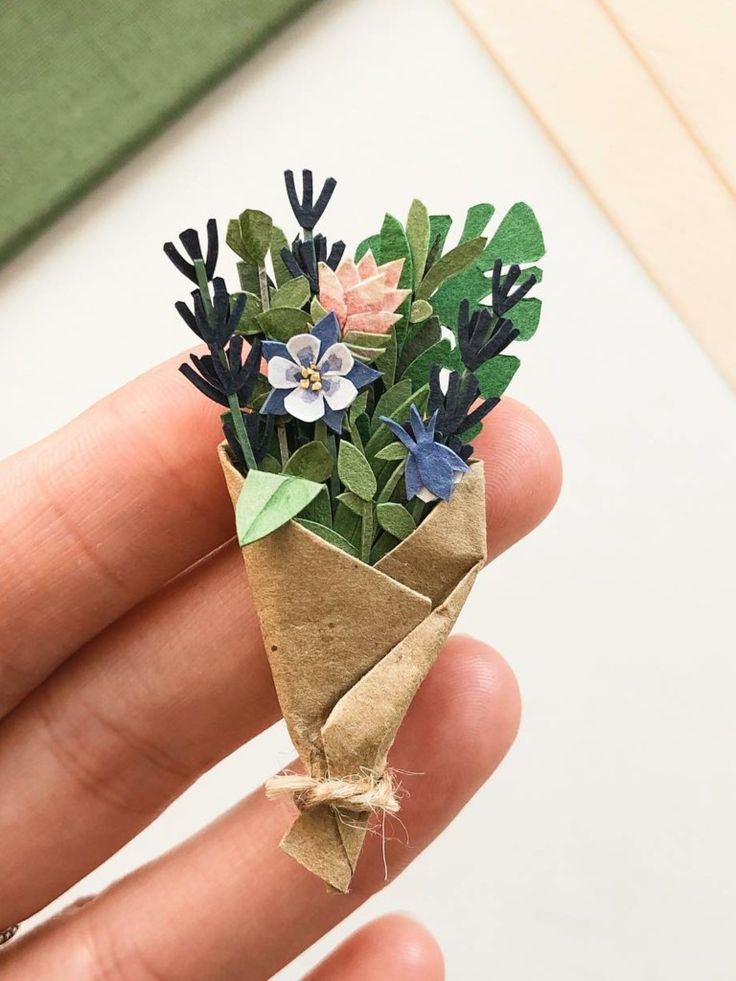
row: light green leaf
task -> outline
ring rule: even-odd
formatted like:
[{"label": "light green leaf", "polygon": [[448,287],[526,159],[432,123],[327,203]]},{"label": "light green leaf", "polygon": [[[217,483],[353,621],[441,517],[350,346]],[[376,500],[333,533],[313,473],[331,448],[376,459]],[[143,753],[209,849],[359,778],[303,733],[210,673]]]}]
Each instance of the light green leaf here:
[{"label": "light green leaf", "polygon": [[478,368],[474,373],[479,382],[480,394],[484,399],[500,397],[509,385],[520,364],[519,360],[516,356],[498,355]]},{"label": "light green leaf", "polygon": [[316,324],[320,320],[327,315],[328,311],[325,310],[320,303],[318,297],[314,296],[311,301],[310,308],[310,314],[312,323]]},{"label": "light green leaf", "polygon": [[542,232],[533,210],[525,202],[516,202],[503,218],[496,232],[488,244],[489,257],[501,258],[505,264],[535,262],[544,255],[545,249]]},{"label": "light green leaf", "polygon": [[412,516],[403,505],[396,503],[382,503],[377,505],[376,512],[379,525],[386,531],[401,541],[408,537],[417,527]]},{"label": "light green leaf", "polygon": [[261,211],[248,209],[241,213],[237,220],[239,227],[243,252],[242,257],[259,265],[263,264],[270,247],[273,223],[270,216]]},{"label": "light green leaf", "polygon": [[301,277],[289,279],[274,292],[271,296],[271,309],[286,308],[301,308],[309,300],[311,292],[308,280],[303,276],[299,276]]},{"label": "light green leaf", "polygon": [[335,547],[345,552],[354,558],[359,559],[360,557],[358,550],[346,539],[331,528],[321,524],[306,519],[298,518],[297,523]]},{"label": "light green leaf", "polygon": [[410,312],[410,323],[420,323],[432,316],[433,310],[432,306],[427,300],[419,300],[413,301]]},{"label": "light green leaf", "polygon": [[370,501],[376,493],[377,487],[375,475],[363,453],[346,440],[341,440],[338,455],[338,474],[344,486],[365,501]]},{"label": "light green leaf", "polygon": [[299,447],[289,458],[284,467],[283,472],[315,482],[326,482],[332,474],[334,465],[334,460],[324,444],[318,441],[313,441]]},{"label": "light green leaf", "polygon": [[323,485],[294,476],[272,474],[261,470],[251,470],[244,483],[236,505],[236,526],[239,544],[243,546],[259,540],[281,527],[297,515],[321,492]]},{"label": "light green leaf", "polygon": [[415,284],[421,281],[424,273],[430,241],[430,226],[428,213],[425,205],[417,199],[413,199],[409,211],[406,226],[406,233],[411,252]]},{"label": "light green leaf", "polygon": [[309,314],[300,309],[284,307],[265,311],[258,315],[258,323],[268,338],[286,343],[292,337],[298,334],[308,332],[311,325]]},{"label": "light green leaf", "polygon": [[408,453],[407,449],[401,442],[394,442],[378,451],[375,455],[376,459],[391,461],[405,459]]},{"label": "light green leaf", "polygon": [[482,236],[460,244],[440,258],[431,268],[424,278],[415,292],[416,299],[427,299],[446,281],[464,271],[481,253],[485,247],[486,241]]}]

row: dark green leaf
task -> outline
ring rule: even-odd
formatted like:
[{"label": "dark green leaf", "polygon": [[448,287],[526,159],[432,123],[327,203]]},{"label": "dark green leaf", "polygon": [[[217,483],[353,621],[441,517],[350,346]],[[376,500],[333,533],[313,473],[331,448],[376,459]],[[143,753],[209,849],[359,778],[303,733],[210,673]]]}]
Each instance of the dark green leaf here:
[{"label": "dark green leaf", "polygon": [[360,557],[358,550],[345,538],[331,528],[306,519],[299,518],[296,522],[335,547],[345,552],[358,560]]},{"label": "dark green leaf", "polygon": [[508,386],[521,363],[516,356],[499,355],[478,368],[474,373],[479,383],[481,396],[485,399],[501,396]]},{"label": "dark green leaf", "polygon": [[442,368],[451,366],[451,357],[453,350],[450,340],[446,336],[426,350],[409,365],[402,373],[402,380],[410,379],[415,387],[421,385],[424,380],[428,378],[432,365],[439,364]]},{"label": "dark green leaf", "polygon": [[353,513],[362,517],[366,506],[366,502],[351,491],[346,491],[338,495],[337,500]]},{"label": "dark green leaf", "polygon": [[303,519],[313,521],[318,524],[332,527],[332,513],[331,504],[328,487],[323,485],[322,490],[302,513]]},{"label": "dark green leaf", "polygon": [[395,329],[393,325],[387,337],[387,345],[385,351],[375,362],[375,368],[382,372],[384,385],[387,389],[394,384],[398,355],[398,347]]},{"label": "dark green leaf", "polygon": [[[247,335],[261,332],[262,328],[258,320],[258,316],[262,311],[262,307],[260,297],[254,293],[246,292],[247,299],[244,311],[236,330],[236,334]],[[231,307],[234,305],[235,299],[231,297]]]},{"label": "dark green leaf", "polygon": [[259,304],[260,302],[260,285],[258,269],[257,265],[246,260],[237,263],[237,268],[241,289],[246,292],[259,295]]},{"label": "dark green leaf", "polygon": [[405,460],[401,460],[398,464],[391,472],[385,484],[379,494],[377,499],[379,504],[389,502],[405,470]]},{"label": "dark green leaf", "polygon": [[488,244],[488,252],[494,258],[501,258],[505,264],[535,262],[544,255],[545,249],[542,232],[533,210],[525,202],[517,202],[507,213]]},{"label": "dark green leaf", "polygon": [[539,324],[541,313],[541,301],[536,298],[526,298],[519,301],[509,312],[507,316],[511,319],[514,325],[520,332],[519,339],[524,341],[528,340],[533,336],[537,329]]},{"label": "dark green leaf", "polygon": [[363,240],[358,246],[355,253],[355,261],[358,262],[370,249],[376,262],[380,264],[383,261],[381,257],[381,238],[380,234],[374,234]]},{"label": "dark green leaf", "polygon": [[288,270],[283,261],[280,254],[282,249],[289,247],[288,242],[282,230],[274,225],[271,230],[270,243],[270,250],[275,282],[280,287],[292,278],[292,274]]},{"label": "dark green leaf", "polygon": [[379,399],[373,412],[372,425],[373,432],[381,425],[380,416],[388,416],[393,418],[392,413],[402,405],[410,397],[412,390],[412,384],[410,379],[404,379],[387,390]]},{"label": "dark green leaf", "polygon": [[483,234],[495,210],[493,205],[486,203],[480,203],[469,208],[466,215],[466,219],[461,237],[459,242],[464,242],[474,238]]},{"label": "dark green leaf", "polygon": [[268,338],[286,343],[292,337],[298,334],[307,332],[311,323],[309,315],[304,310],[293,308],[281,308],[265,311],[258,315],[258,323]]},{"label": "dark green leaf", "polygon": [[282,472],[317,482],[326,482],[332,474],[334,465],[334,460],[324,444],[318,441],[314,441],[300,446],[289,458]]}]

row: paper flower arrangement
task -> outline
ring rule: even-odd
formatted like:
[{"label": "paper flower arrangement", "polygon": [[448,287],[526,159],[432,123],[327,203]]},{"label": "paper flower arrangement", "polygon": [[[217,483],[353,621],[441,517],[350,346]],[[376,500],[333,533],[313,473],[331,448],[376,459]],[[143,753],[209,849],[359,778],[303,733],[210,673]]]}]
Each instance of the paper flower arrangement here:
[{"label": "paper flower arrangement", "polygon": [[176,303],[180,316],[207,348],[180,367],[186,378],[223,409],[220,460],[235,511],[236,527],[281,707],[305,773],[281,775],[269,783],[269,794],[291,794],[300,812],[281,847],[337,890],[348,890],[372,812],[398,810],[394,784],[385,759],[412,698],[440,650],[485,559],[485,511],[482,464],[472,461],[472,442],[518,368],[518,358],[505,352],[513,341],[531,338],[539,322],[540,301],[527,295],[542,275],[535,264],[545,252],[541,232],[530,207],[519,202],[508,211],[489,240],[483,234],[495,211],[489,203],[470,207],[457,244],[447,249],[451,218],[430,214],[420,201],[413,201],[405,224],[387,214],[380,231],[357,246],[354,258],[345,257],[345,245],[314,233],[336,186],[329,178],[315,200],[312,173],[304,170],[301,199],[290,171],[285,174],[287,195],[301,232],[290,242],[266,213],[248,209],[228,223],[226,242],[236,254],[240,289],[231,293],[215,272],[220,248],[216,222],[208,221],[206,255],[194,229],[180,234],[184,255],[170,242],[163,249],[178,270],[196,285],[189,303]]}]

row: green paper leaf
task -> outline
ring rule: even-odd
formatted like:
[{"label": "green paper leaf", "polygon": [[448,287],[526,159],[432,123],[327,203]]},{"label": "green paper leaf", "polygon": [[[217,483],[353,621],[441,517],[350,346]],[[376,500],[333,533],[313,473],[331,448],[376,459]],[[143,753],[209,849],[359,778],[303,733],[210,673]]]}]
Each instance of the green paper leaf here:
[{"label": "green paper leaf", "polygon": [[393,325],[387,337],[387,345],[385,351],[375,362],[375,368],[382,372],[384,385],[388,388],[394,384],[398,355],[398,346],[395,328]]},{"label": "green paper leaf", "polygon": [[282,259],[280,253],[283,248],[289,248],[289,244],[282,230],[278,227],[274,225],[271,231],[270,241],[269,245],[275,281],[278,287],[282,286],[292,278],[292,276]]},{"label": "green paper leaf", "polygon": [[[235,332],[242,335],[247,335],[260,332],[262,329],[258,320],[258,316],[262,311],[262,307],[260,297],[254,293],[246,292],[246,305],[242,316]],[[231,297],[231,309],[235,302],[235,297]]]},{"label": "green paper leaf", "polygon": [[366,388],[358,394],[349,409],[347,414],[354,420],[366,411],[368,401],[369,389]]},{"label": "green paper leaf", "polygon": [[419,299],[413,302],[411,306],[410,315],[410,323],[420,323],[432,316],[433,310],[432,306],[428,301]]},{"label": "green paper leaf", "polygon": [[377,487],[375,475],[363,453],[349,442],[341,440],[338,455],[338,474],[344,486],[365,501],[370,501],[376,493]]},{"label": "green paper leaf", "polygon": [[334,466],[334,460],[324,444],[317,441],[312,441],[299,447],[288,459],[283,469],[284,473],[300,477],[315,482],[326,482],[332,474]]},{"label": "green paper leaf", "polygon": [[469,208],[467,212],[464,226],[460,241],[461,243],[482,235],[495,211],[494,205],[486,203],[480,203]]},{"label": "green paper leaf", "polygon": [[257,265],[247,261],[242,261],[237,263],[237,268],[241,290],[248,293],[258,295],[260,305],[260,285]]},{"label": "green paper leaf", "polygon": [[408,453],[407,449],[401,442],[393,442],[376,453],[375,458],[380,460],[391,461],[404,460]]},{"label": "green paper leaf", "polygon": [[474,373],[478,381],[480,389],[480,395],[485,399],[501,396],[508,386],[521,363],[516,356],[498,355],[478,368]]},{"label": "green paper leaf", "polygon": [[260,326],[268,338],[286,343],[292,337],[298,334],[308,332],[311,322],[308,314],[300,309],[284,307],[261,312],[257,319]]},{"label": "green paper leaf", "polygon": [[410,379],[404,379],[384,392],[376,404],[372,418],[372,430],[375,431],[381,425],[380,416],[388,416],[393,418],[392,413],[402,405],[410,397],[412,390],[412,384]]},{"label": "green paper leaf", "polygon": [[362,517],[366,506],[366,502],[351,491],[347,491],[338,495],[337,500],[353,513]]},{"label": "green paper leaf", "polygon": [[242,259],[248,261],[248,256],[243,241],[239,220],[237,219],[231,219],[228,223],[226,235],[226,244]]},{"label": "green paper leaf", "polygon": [[311,293],[309,282],[305,276],[290,279],[277,289],[271,296],[271,309],[286,308],[301,308],[309,300]]},{"label": "green paper leaf", "polygon": [[402,380],[410,379],[416,388],[429,377],[430,368],[435,364],[439,364],[442,368],[450,366],[453,349],[449,338],[445,337],[427,349],[413,361],[402,373]]},{"label": "green paper leaf", "polygon": [[535,262],[544,255],[545,249],[542,232],[533,210],[525,202],[516,202],[503,218],[500,225],[488,244],[488,252],[494,259],[501,258],[505,264]]},{"label": "green paper leaf", "polygon": [[406,226],[406,233],[411,252],[415,284],[421,281],[424,274],[430,241],[430,225],[428,213],[425,205],[417,199],[413,199],[409,211]]},{"label": "green paper leaf", "polygon": [[415,520],[403,505],[396,503],[382,503],[377,505],[376,511],[378,523],[381,527],[400,541],[408,537],[416,528]]},{"label": "green paper leaf", "polygon": [[357,420],[352,418],[348,414],[347,421],[348,429],[354,446],[362,453],[364,452],[364,444],[359,430],[357,424]]},{"label": "green paper leaf", "polygon": [[314,296],[311,301],[310,308],[310,314],[313,325],[315,324],[329,313],[321,305],[317,296]]},{"label": "green paper leaf", "polygon": [[328,487],[324,484],[321,491],[302,513],[302,518],[328,527],[332,527],[333,521],[331,503]]},{"label": "green paper leaf", "polygon": [[387,480],[377,498],[378,504],[385,503],[389,501],[405,470],[406,460],[402,460],[398,464],[391,472]]},{"label": "green paper leaf", "polygon": [[462,272],[478,257],[485,248],[486,241],[482,236],[460,244],[440,258],[432,267],[426,275],[415,292],[416,299],[428,299],[445,281]]},{"label": "green paper leaf", "polygon": [[433,316],[414,329],[410,337],[405,341],[398,364],[398,374],[402,375],[405,369],[426,350],[440,341],[443,335],[439,319]]},{"label": "green paper leaf", "polygon": [[472,443],[482,430],[482,423],[477,423],[459,435],[459,439],[465,444]]},{"label": "green paper leaf", "polygon": [[274,457],[268,454],[259,462],[259,470],[266,472],[277,474],[281,474],[281,463]]},{"label": "green paper leaf", "polygon": [[380,234],[374,234],[361,241],[355,251],[355,261],[357,262],[370,250],[378,264],[382,263],[381,252],[381,238]]},{"label": "green paper leaf", "polygon": [[399,221],[390,214],[386,213],[380,234],[381,265],[399,259],[404,260],[398,287],[402,289],[410,289],[413,284],[412,260],[411,251],[405,230]]},{"label": "green paper leaf", "polygon": [[382,532],[375,543],[371,552],[371,565],[375,565],[378,561],[395,548],[398,542],[395,538],[386,532]]},{"label": "green paper leaf", "polygon": [[[424,411],[428,402],[429,388],[428,384],[424,384],[421,388],[414,392],[392,413],[388,413],[389,417],[403,425],[408,419],[411,405],[415,404],[420,414]],[[381,423],[372,435],[365,448],[366,455],[370,461],[374,460],[376,453],[395,440],[393,435],[386,425]],[[379,461],[382,467],[384,462]]]},{"label": "green paper leaf", "polygon": [[[449,215],[432,215],[430,218],[430,253],[436,252],[432,260],[432,263],[438,259],[442,252],[450,229],[452,224],[452,217]],[[428,262],[425,271],[425,276],[430,264],[428,254]]]},{"label": "green paper leaf", "polygon": [[236,505],[236,526],[239,544],[243,546],[259,540],[281,527],[301,512],[322,490],[323,485],[292,476],[272,474],[261,470],[251,470],[245,480]]},{"label": "green paper leaf", "polygon": [[330,544],[340,549],[355,558],[359,560],[360,556],[358,550],[346,539],[332,528],[326,526],[307,519],[297,518],[297,523],[301,525]]},{"label": "green paper leaf", "polygon": [[525,341],[530,339],[534,334],[538,327],[541,315],[541,309],[542,305],[540,300],[536,298],[526,298],[521,300],[510,310],[508,315],[514,325],[520,332],[519,339]]},{"label": "green paper leaf", "polygon": [[273,223],[270,216],[261,211],[251,209],[247,209],[239,215],[238,221],[243,252],[242,257],[259,265],[263,264],[270,247]]}]

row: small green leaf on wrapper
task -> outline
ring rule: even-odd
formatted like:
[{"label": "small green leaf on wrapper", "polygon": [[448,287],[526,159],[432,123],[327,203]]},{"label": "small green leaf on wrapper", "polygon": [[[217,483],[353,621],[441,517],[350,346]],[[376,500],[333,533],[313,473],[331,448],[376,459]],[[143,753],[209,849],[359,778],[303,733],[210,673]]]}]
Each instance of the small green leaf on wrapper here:
[{"label": "small green leaf on wrapper", "polygon": [[398,503],[379,503],[376,509],[378,524],[386,531],[401,541],[408,537],[417,527],[413,517],[404,506]]},{"label": "small green leaf on wrapper", "polygon": [[277,289],[271,296],[271,309],[284,308],[301,308],[309,300],[311,293],[308,280],[303,276],[290,279]]},{"label": "small green leaf on wrapper", "polygon": [[290,338],[298,334],[308,332],[311,323],[309,314],[300,309],[285,307],[262,312],[257,318],[259,325],[269,339],[286,343]]},{"label": "small green leaf on wrapper", "polygon": [[326,482],[332,474],[334,464],[334,460],[324,444],[318,441],[314,441],[301,446],[289,457],[283,470],[284,473],[317,482]]},{"label": "small green leaf on wrapper", "polygon": [[312,533],[320,537],[330,544],[340,549],[355,558],[359,560],[360,556],[358,550],[346,539],[331,528],[325,526],[309,520],[298,518],[297,522]]},{"label": "small green leaf on wrapper", "polygon": [[344,486],[365,501],[370,501],[376,493],[377,487],[375,476],[365,456],[352,444],[342,439],[338,454],[338,474]]},{"label": "small green leaf on wrapper", "polygon": [[236,504],[236,526],[239,544],[244,547],[266,536],[279,528],[295,517],[322,491],[323,485],[294,476],[273,474],[258,470],[251,470],[244,483]]}]

